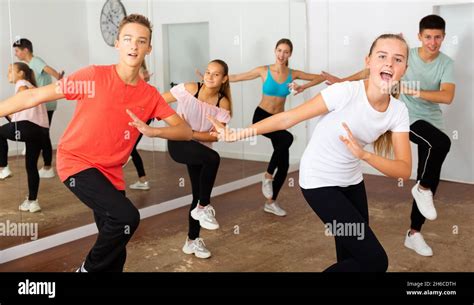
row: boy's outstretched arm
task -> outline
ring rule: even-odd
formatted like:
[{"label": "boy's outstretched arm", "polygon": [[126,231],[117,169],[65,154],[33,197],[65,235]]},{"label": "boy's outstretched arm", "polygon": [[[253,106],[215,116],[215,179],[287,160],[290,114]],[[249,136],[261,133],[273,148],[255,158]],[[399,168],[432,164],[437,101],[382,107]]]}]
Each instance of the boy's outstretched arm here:
[{"label": "boy's outstretched arm", "polygon": [[322,75],[326,80],[326,84],[331,85],[335,83],[347,81],[355,81],[359,80],[366,79],[368,78],[370,73],[369,69],[364,69],[354,74],[344,78],[339,78],[331,74],[324,71],[322,71]]},{"label": "boy's outstretched arm", "polygon": [[54,83],[46,86],[22,91],[11,97],[5,100],[0,102],[0,117],[6,116],[20,111],[25,109],[32,108],[38,105],[46,102],[60,99],[65,97],[64,95],[56,83]]}]

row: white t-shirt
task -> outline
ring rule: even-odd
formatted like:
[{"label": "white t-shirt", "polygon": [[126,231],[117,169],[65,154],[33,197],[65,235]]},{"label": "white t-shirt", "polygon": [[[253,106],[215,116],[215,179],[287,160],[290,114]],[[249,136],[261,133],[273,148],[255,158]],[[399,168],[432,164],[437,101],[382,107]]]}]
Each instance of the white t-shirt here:
[{"label": "white t-shirt", "polygon": [[385,112],[379,112],[370,105],[365,91],[364,80],[360,81],[337,83],[321,91],[321,93],[329,112],[322,116],[314,131],[311,139],[303,154],[300,165],[299,183],[302,188],[309,189],[330,186],[346,186],[358,184],[363,180],[361,168],[361,161],[353,155],[343,142],[339,138],[340,134],[347,137],[347,133],[341,123],[346,123],[361,146],[371,144],[387,131],[398,132],[409,132],[409,120],[408,111],[404,103],[392,97]]},{"label": "white t-shirt", "polygon": [[[49,124],[46,107],[43,103],[35,107],[23,110],[12,115],[12,122],[29,121],[44,128],[49,128]],[[26,80],[17,80],[15,88],[15,93],[18,93],[19,89],[24,86],[28,87],[30,89],[35,87],[31,83]]]}]

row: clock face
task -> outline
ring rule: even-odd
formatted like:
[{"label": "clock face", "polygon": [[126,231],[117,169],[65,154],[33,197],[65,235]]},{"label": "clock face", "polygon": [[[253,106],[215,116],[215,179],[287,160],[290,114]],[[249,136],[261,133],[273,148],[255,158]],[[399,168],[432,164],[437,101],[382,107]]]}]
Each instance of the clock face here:
[{"label": "clock face", "polygon": [[117,38],[119,24],[126,15],[126,12],[124,7],[120,0],[107,0],[102,9],[100,20],[100,26],[103,38],[106,43],[110,46],[114,46],[114,43]]}]

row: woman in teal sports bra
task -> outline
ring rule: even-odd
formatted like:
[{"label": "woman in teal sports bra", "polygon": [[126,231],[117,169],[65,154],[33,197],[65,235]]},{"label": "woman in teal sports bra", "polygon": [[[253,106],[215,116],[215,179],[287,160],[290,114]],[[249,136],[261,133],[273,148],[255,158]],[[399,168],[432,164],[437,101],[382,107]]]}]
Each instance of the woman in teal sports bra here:
[{"label": "woman in teal sports bra", "polygon": [[[271,65],[261,66],[247,72],[233,75],[229,75],[230,82],[236,82],[255,79],[259,77],[263,80],[262,99],[253,116],[253,123],[257,122],[273,115],[284,111],[284,105],[287,97],[290,93],[290,86],[294,80],[298,79],[311,81],[301,86],[295,85],[294,88],[297,94],[312,86],[316,85],[324,81],[324,77],[318,74],[311,74],[296,70],[293,70],[288,67],[288,61],[291,56],[293,49],[292,42],[288,39],[280,39],[277,43],[275,49],[275,63]],[[264,211],[280,216],[285,216],[286,212],[280,207],[276,201],[279,192],[282,187],[287,175],[289,166],[289,149],[293,141],[293,136],[285,130],[264,134],[264,136],[270,139],[274,150],[266,172],[262,178],[262,193],[267,199],[264,206]]]}]

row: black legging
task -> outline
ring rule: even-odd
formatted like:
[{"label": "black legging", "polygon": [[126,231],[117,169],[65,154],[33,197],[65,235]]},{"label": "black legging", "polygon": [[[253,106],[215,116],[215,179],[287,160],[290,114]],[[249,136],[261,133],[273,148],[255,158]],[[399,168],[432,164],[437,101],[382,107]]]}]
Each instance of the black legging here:
[{"label": "black legging", "polygon": [[[293,137],[292,134],[285,130],[281,131],[276,131],[262,135],[270,139],[274,150],[269,163],[267,170],[269,174],[273,175],[275,170],[278,169],[274,177],[272,185],[273,187],[273,195],[272,199],[276,200],[279,193],[285,181],[289,167],[289,149],[293,141]],[[257,107],[254,114],[252,122],[255,123],[273,115],[267,112],[261,108]]]},{"label": "black legging", "polygon": [[47,111],[49,126],[50,128],[44,128],[43,132],[45,133],[44,142],[43,140],[42,154],[44,163],[45,164],[43,165],[48,167],[52,165],[52,160],[53,152],[51,140],[50,135],[50,131],[53,114],[54,114],[54,110],[52,111]]},{"label": "black legging", "polygon": [[[435,194],[439,184],[442,165],[450,149],[451,142],[448,136],[440,130],[424,120],[419,120],[410,125],[410,140],[418,145],[418,158],[417,179],[423,187],[430,188],[433,194]],[[425,221],[425,217],[420,213],[415,200],[413,200],[411,216],[411,228],[415,230],[420,231]]]},{"label": "black legging", "polygon": [[341,237],[336,230],[335,238],[337,257],[337,262],[326,269],[327,272],[341,271],[362,272],[366,271],[375,272],[385,272],[388,267],[388,258],[382,246],[369,226],[369,219],[367,199],[364,183],[363,181],[358,184],[345,187],[325,187],[310,189],[301,189],[306,200],[325,225],[329,224],[333,226],[344,225],[363,228],[363,236],[357,236],[357,234],[344,234]]},{"label": "black legging", "polygon": [[168,140],[168,149],[171,157],[178,163],[186,164],[191,181],[193,198],[188,217],[189,221],[188,239],[193,240],[199,237],[200,229],[199,221],[192,218],[190,212],[196,207],[198,203],[202,206],[207,206],[210,202],[210,198],[216,177],[220,162],[220,157],[218,153],[212,149],[196,141],[176,141]]},{"label": "black legging", "polygon": [[29,193],[28,198],[30,200],[36,200],[38,192],[40,179],[37,167],[37,164],[41,150],[46,140],[46,131],[47,129],[29,121],[20,121],[18,122],[8,123],[0,127],[0,167],[6,167],[8,164],[8,144],[7,139],[14,141],[18,141],[25,142],[26,146],[25,167],[26,167]]},{"label": "black legging", "polygon": [[[139,178],[146,176],[146,175],[142,159],[139,153],[138,152],[137,147],[143,135],[141,132],[134,147],[131,153],[132,160],[137,172]],[[146,122],[147,126],[148,125],[152,122],[153,119],[151,119]]]}]

